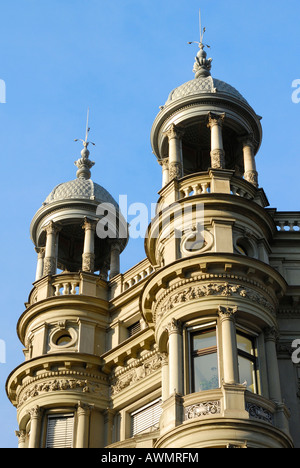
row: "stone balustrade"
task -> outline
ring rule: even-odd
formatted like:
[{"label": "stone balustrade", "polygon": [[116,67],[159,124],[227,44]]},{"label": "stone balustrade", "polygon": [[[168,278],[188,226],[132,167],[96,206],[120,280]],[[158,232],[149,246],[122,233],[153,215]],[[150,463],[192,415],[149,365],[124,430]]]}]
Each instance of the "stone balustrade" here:
[{"label": "stone balustrade", "polygon": [[180,199],[181,199],[196,195],[202,195],[210,192],[211,184],[211,180],[209,176],[202,176],[198,175],[200,176],[195,176],[182,181],[179,188]]},{"label": "stone balustrade", "polygon": [[211,170],[186,176],[178,180],[173,181],[168,185],[162,189],[160,193],[161,197],[158,203],[156,213],[160,212],[172,204],[179,201],[195,196],[213,194],[225,194],[237,196],[254,202],[263,207],[269,206],[263,190],[258,188],[244,179],[235,175],[234,171],[230,170],[223,170],[211,169]]},{"label": "stone balustrade", "polygon": [[298,214],[294,212],[293,213],[287,212],[276,212],[273,216],[277,229],[280,232],[299,232],[300,230],[300,211],[299,214]]}]

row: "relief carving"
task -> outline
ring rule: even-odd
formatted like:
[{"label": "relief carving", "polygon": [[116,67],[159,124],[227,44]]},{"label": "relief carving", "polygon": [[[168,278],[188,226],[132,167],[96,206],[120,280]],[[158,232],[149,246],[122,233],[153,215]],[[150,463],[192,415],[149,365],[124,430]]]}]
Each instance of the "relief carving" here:
[{"label": "relief carving", "polygon": [[114,395],[133,384],[143,379],[154,372],[161,368],[162,364],[162,357],[158,354],[156,354],[149,359],[147,359],[143,362],[140,360],[136,360],[132,365],[128,366],[128,370],[124,373],[114,378],[112,382],[111,389],[111,394]]},{"label": "relief carving", "polygon": [[79,391],[83,393],[95,393],[101,396],[105,396],[105,390],[104,386],[87,380],[73,379],[55,379],[53,380],[49,380],[31,385],[30,385],[26,391],[22,393],[19,399],[18,407],[30,399],[44,393],[60,391],[73,390]]},{"label": "relief carving", "polygon": [[179,291],[171,296],[164,302],[162,304],[156,319],[157,320],[178,305],[197,299],[211,296],[230,297],[239,297],[246,298],[252,302],[261,305],[273,313],[274,309],[273,306],[260,294],[249,288],[239,285],[232,284],[225,282],[227,283],[210,283],[198,286],[192,286],[183,290]]}]

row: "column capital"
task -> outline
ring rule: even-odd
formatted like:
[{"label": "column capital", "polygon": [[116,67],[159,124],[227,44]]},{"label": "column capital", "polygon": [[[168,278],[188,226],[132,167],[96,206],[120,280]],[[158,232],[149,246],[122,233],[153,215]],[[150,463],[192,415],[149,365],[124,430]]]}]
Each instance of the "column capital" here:
[{"label": "column capital", "polygon": [[38,258],[44,258],[45,254],[45,247],[35,247],[35,250],[38,255]]},{"label": "column capital", "polygon": [[48,234],[56,234],[61,231],[61,227],[54,222],[55,221],[50,221],[47,226],[45,226],[43,230]]},{"label": "column capital", "polygon": [[171,124],[167,131],[163,133],[168,136],[169,140],[174,139],[180,139],[183,137],[184,133],[184,129],[175,125],[176,124]]},{"label": "column capital", "polygon": [[177,334],[181,334],[182,332],[182,323],[174,318],[168,324],[166,327],[167,333],[168,331],[169,336],[174,333]]},{"label": "column capital", "polygon": [[276,327],[270,327],[272,326],[268,327],[267,326],[264,330],[264,333],[265,341],[273,341],[275,344],[279,337],[278,329],[277,331]]},{"label": "column capital", "polygon": [[161,362],[162,366],[167,365],[168,365],[169,359],[169,357],[167,353],[159,353],[159,358]]},{"label": "column capital", "polygon": [[113,250],[118,252],[119,254],[121,250],[121,248],[120,243],[118,242],[112,242],[111,245],[111,251]]},{"label": "column capital", "polygon": [[77,412],[78,416],[89,416],[91,411],[94,409],[94,405],[87,404],[80,401],[78,401],[77,406]]},{"label": "column capital", "polygon": [[245,146],[251,147],[252,151],[253,149],[254,151],[255,141],[253,133],[249,133],[249,134],[244,135],[240,137],[239,136],[239,141],[242,143],[243,147],[247,147]]},{"label": "column capital", "polygon": [[16,429],[15,434],[18,438],[19,442],[19,444],[24,444],[26,439],[26,431],[24,430],[17,430]]},{"label": "column capital", "polygon": [[91,230],[95,232],[98,221],[87,219],[89,218],[85,217],[84,220],[82,227],[82,229],[87,230]]},{"label": "column capital", "polygon": [[207,125],[210,129],[211,128],[216,125],[220,126],[221,128],[223,125],[223,123],[225,119],[226,115],[225,113],[219,114],[209,112],[208,117],[208,121]]},{"label": "column capital", "polygon": [[164,170],[169,168],[169,158],[164,158],[160,160],[158,160],[159,165],[164,169]]},{"label": "column capital", "polygon": [[26,412],[28,413],[26,414],[30,415],[31,420],[33,419],[37,419],[37,420],[41,419],[42,415],[42,408],[38,406],[35,406]]},{"label": "column capital", "polygon": [[233,308],[229,307],[219,306],[218,310],[218,314],[221,320],[235,320],[235,315],[238,311],[238,307],[237,306]]}]

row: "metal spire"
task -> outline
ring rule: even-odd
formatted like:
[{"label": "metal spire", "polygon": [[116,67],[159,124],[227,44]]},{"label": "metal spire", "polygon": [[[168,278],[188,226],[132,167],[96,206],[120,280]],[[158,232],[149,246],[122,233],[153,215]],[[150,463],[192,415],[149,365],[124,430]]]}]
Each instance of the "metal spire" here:
[{"label": "metal spire", "polygon": [[82,151],[81,152],[81,156],[83,156],[74,163],[78,168],[77,174],[77,178],[81,178],[88,179],[91,177],[91,173],[90,169],[95,165],[95,162],[90,161],[89,158],[90,153],[88,149],[87,148],[90,143],[95,146],[95,143],[91,142],[88,141],[88,136],[90,131],[89,122],[89,107],[87,113],[86,131],[85,140],[81,139],[76,139],[73,141],[82,141],[84,147]]},{"label": "metal spire", "polygon": [[195,74],[195,78],[207,77],[211,75],[210,71],[211,69],[211,64],[212,60],[211,58],[207,59],[207,55],[205,51],[204,52],[204,47],[210,48],[210,46],[206,44],[203,44],[203,40],[206,30],[205,26],[202,30],[201,11],[199,8],[199,18],[200,38],[200,42],[194,41],[188,42],[189,45],[195,43],[199,45],[200,50],[197,55],[195,59],[196,60],[194,66],[193,71]]}]

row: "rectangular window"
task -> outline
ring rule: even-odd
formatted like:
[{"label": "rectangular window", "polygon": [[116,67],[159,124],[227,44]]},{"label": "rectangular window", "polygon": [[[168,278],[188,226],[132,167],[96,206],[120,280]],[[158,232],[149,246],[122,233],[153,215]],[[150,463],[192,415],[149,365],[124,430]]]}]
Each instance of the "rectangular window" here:
[{"label": "rectangular window", "polygon": [[141,326],[140,322],[137,322],[127,328],[129,338],[133,336],[139,332],[141,331]]},{"label": "rectangular window", "polygon": [[159,421],[162,413],[161,404],[161,399],[156,400],[149,404],[132,413],[131,414],[131,437],[144,432],[149,432],[153,430],[159,429]]},{"label": "rectangular window", "polygon": [[255,344],[255,340],[251,337],[243,333],[238,331],[237,334],[238,358],[239,372],[240,382],[247,384],[247,390],[253,393],[257,393],[258,389],[257,382],[257,361]]},{"label": "rectangular window", "polygon": [[205,329],[197,331],[191,335],[191,340],[192,376],[192,392],[199,392],[219,388],[218,359],[216,329]]},{"label": "rectangular window", "polygon": [[73,448],[74,419],[74,415],[48,415],[47,424],[46,448]]}]

